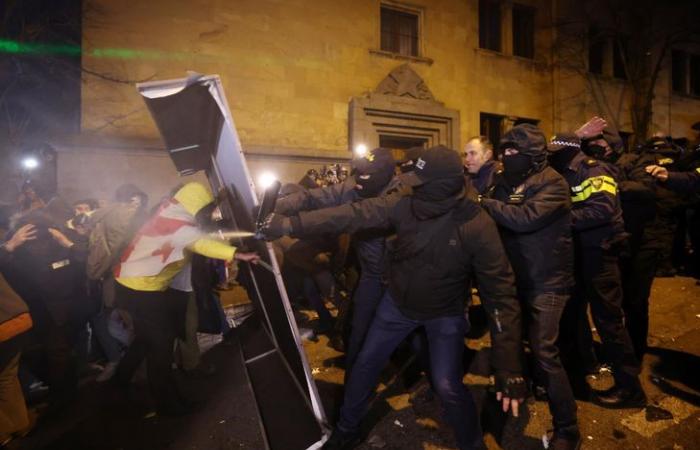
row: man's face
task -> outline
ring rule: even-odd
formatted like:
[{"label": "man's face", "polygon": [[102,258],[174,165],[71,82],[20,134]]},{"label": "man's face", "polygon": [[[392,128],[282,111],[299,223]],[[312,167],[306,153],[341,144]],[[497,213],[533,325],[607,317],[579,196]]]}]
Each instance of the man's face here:
[{"label": "man's face", "polygon": [[470,140],[465,147],[464,156],[464,164],[470,174],[476,174],[483,165],[492,158],[492,151],[484,148],[482,144],[477,140]]}]

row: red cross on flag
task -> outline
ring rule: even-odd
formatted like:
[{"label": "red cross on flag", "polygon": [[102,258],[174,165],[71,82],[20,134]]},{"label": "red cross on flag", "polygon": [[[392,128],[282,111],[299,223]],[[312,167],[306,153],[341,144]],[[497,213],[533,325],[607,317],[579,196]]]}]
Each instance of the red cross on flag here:
[{"label": "red cross on flag", "polygon": [[162,205],[156,214],[144,224],[122,254],[120,263],[115,270],[115,277],[120,278],[151,276],[158,275],[167,265],[184,259],[184,249],[201,237],[202,233],[198,228],[195,220],[177,200],[172,199]]}]

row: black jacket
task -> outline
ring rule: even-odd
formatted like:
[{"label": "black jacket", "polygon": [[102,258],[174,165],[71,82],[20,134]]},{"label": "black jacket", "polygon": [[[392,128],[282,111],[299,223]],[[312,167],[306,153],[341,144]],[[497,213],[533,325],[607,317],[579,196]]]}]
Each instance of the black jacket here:
[{"label": "black jacket", "polygon": [[692,172],[670,172],[666,184],[668,188],[681,193],[694,193],[700,191],[700,168],[699,168]]},{"label": "black jacket", "polygon": [[[354,177],[350,177],[342,183],[314,189],[302,189],[279,199],[275,208],[275,212],[286,216],[295,215],[302,211],[307,211],[323,209],[358,201],[362,199],[355,187]],[[369,229],[360,231],[353,236],[353,244],[355,248],[363,277],[381,278],[385,268],[386,244],[386,237],[391,233],[386,230]],[[400,184],[396,181],[391,181],[379,196],[402,190]]]},{"label": "black jacket", "polygon": [[396,194],[369,199],[323,210],[304,212],[292,218],[293,234],[298,235],[332,232],[354,232],[366,229],[396,229],[397,236],[390,252],[390,292],[399,309],[408,317],[419,320],[463,314],[463,303],[470,293],[471,273],[475,274],[480,288],[481,298],[490,318],[491,332],[494,343],[493,364],[497,371],[520,373],[520,307],[515,295],[514,277],[494,222],[476,203],[462,196],[457,197],[447,210],[437,211],[432,217],[419,221],[413,213],[413,197]]},{"label": "black jacket", "polygon": [[617,183],[615,179],[615,172],[607,165],[587,156],[583,152],[579,152],[562,174],[569,185],[572,204],[572,224],[575,242],[585,248],[596,247],[608,248],[613,244],[621,242],[626,237]]},{"label": "black jacket", "polygon": [[568,184],[554,169],[547,167],[541,171],[527,178],[524,183],[516,188],[512,188],[504,182],[497,183],[492,199],[482,198],[482,205],[498,225],[502,240],[515,274],[518,291],[524,293],[567,292],[573,285],[573,250],[571,228],[571,203]]},{"label": "black jacket", "polygon": [[682,197],[668,189],[666,185],[657,182],[655,178],[646,173],[646,167],[650,165],[660,165],[672,168],[674,163],[672,159],[661,154],[644,151],[640,154],[632,154],[624,155],[617,163],[620,173],[620,186],[622,205],[626,228],[630,235],[630,244],[632,251],[643,245],[648,248],[663,248],[671,242],[676,223],[676,211],[683,206]]},{"label": "black jacket", "polygon": [[472,184],[476,190],[480,195],[485,195],[490,188],[495,184],[496,175],[502,171],[502,167],[500,162],[491,160],[483,164],[482,166],[476,174],[469,174]]}]

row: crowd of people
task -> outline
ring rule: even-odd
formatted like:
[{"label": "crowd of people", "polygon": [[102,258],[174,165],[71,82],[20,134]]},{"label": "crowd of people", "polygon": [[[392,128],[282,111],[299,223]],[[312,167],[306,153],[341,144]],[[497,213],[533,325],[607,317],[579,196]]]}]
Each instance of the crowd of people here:
[{"label": "crowd of people", "polygon": [[[641,362],[647,349],[650,286],[665,258],[672,253],[674,229],[682,229],[683,251],[687,242],[698,243],[691,226],[676,227],[679,215],[687,225],[697,219],[693,202],[700,184],[696,149],[683,149],[670,139],[656,137],[628,153],[620,136],[601,118],[595,117],[574,132],[557,134],[548,142],[536,126],[522,123],[505,133],[496,149],[483,135],[468,140],[461,160],[457,152],[442,146],[408,149],[396,169],[390,149],[379,148],[353,161],[353,176],[343,183],[309,190],[295,190],[280,199],[275,213],[267,218],[264,233],[271,241],[287,235],[300,241],[349,232],[360,264],[360,279],[351,301],[353,308],[345,366],[347,381],[339,420],[324,449],[350,449],[362,441],[361,424],[381,371],[398,345],[408,339],[415,341],[432,389],[439,397],[460,449],[485,448],[474,402],[462,382],[464,336],[470,325],[464,311],[474,284],[488,316],[492,341],[491,360],[499,402],[515,415],[529,390],[548,402],[554,430],[548,449],[580,449],[576,399],[592,401],[605,408],[643,408],[647,400],[639,378]],[[585,378],[608,366],[615,382],[608,390],[593,390]],[[683,271],[697,271],[696,253],[687,252],[682,259]],[[602,343],[595,348],[588,310]],[[524,340],[530,349],[528,362],[523,355]]]},{"label": "crowd of people", "polygon": [[[79,377],[91,368],[99,370],[95,381],[107,382],[115,389],[128,388],[136,371],[145,359],[155,412],[160,415],[182,415],[192,411],[193,402],[182,394],[173,376],[174,363],[185,376],[198,377],[211,374],[214,368],[201,363],[196,331],[202,329],[227,336],[230,328],[214,287],[222,282],[223,265],[237,260],[257,262],[257,254],[238,251],[227,242],[212,236],[219,217],[214,197],[207,188],[197,183],[188,183],[176,188],[153,209],[147,210],[148,197],[134,185],[123,185],[117,189],[113,202],[103,204],[90,198],[69,205],[56,196],[45,202],[28,184],[23,190],[19,212],[10,218],[6,240],[0,248],[0,270],[2,274],[2,304],[0,314],[0,445],[31,431],[36,413],[44,420],[59,415],[76,398]],[[27,401],[40,405],[31,418],[25,405]]]},{"label": "crowd of people", "polygon": [[[397,151],[381,147],[354,158],[349,168],[337,164],[308,172],[299,183],[283,186],[274,212],[266,220],[261,234],[273,243],[291,299],[304,299],[319,317],[313,332],[328,334],[330,345],[345,353],[344,398],[338,421],[324,449],[350,449],[362,441],[361,424],[383,368],[399,344],[409,342],[441,403],[460,449],[485,449],[476,404],[463,382],[464,338],[470,327],[468,311],[474,291],[487,315],[491,341],[491,363],[499,405],[516,416],[528,392],[548,402],[554,431],[548,448],[557,450],[581,448],[576,399],[592,401],[605,408],[641,408],[647,400],[638,375],[647,348],[650,286],[664,264],[698,277],[697,193],[700,188],[700,154],[689,145],[686,150],[670,139],[654,137],[633,151],[626,151],[621,138],[603,119],[595,117],[575,131],[560,133],[548,141],[534,124],[517,125],[504,134],[496,148],[483,135],[469,139],[461,154],[444,146],[408,148],[397,161]],[[197,182],[180,185],[149,211],[147,196],[134,185],[121,185],[110,203],[85,198],[70,205],[57,196],[45,199],[26,184],[13,215],[7,218],[5,240],[0,249],[0,445],[28,432],[32,426],[26,403],[43,404],[42,418],[58,414],[75,399],[81,374],[97,366],[96,380],[118,389],[127,388],[144,360],[155,411],[160,415],[187,415],[194,406],[177,385],[174,370],[193,377],[209,375],[216,369],[201,362],[196,331],[233,335],[214,288],[227,284],[227,268],[236,261],[257,263],[258,254],[238,250],[213,231],[228,227],[210,191]],[[586,378],[603,367],[610,367],[615,384],[605,391],[591,390]],[[594,346],[589,310],[602,345]],[[338,308],[335,317],[327,307],[330,302]]]}]

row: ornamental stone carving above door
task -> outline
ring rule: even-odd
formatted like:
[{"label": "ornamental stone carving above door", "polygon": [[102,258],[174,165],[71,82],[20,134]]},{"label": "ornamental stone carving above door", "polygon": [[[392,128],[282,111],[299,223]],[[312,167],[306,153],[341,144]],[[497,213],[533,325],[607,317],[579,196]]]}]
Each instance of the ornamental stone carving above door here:
[{"label": "ornamental stone carving above door", "polygon": [[459,111],[446,108],[442,102],[437,101],[423,79],[407,64],[403,64],[391,71],[377,86],[374,91],[368,94],[352,98],[349,107],[349,141],[351,148],[359,144],[365,144],[369,148],[378,147],[381,140],[423,141],[427,147],[442,144],[459,151]]}]

